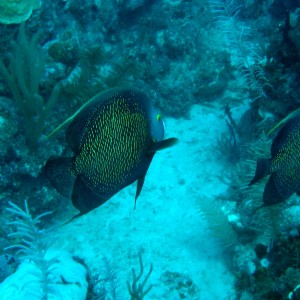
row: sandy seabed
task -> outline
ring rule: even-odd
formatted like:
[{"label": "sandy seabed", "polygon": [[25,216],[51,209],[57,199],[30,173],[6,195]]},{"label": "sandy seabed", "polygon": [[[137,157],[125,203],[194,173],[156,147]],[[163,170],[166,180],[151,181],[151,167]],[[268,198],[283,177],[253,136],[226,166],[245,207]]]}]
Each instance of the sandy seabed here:
[{"label": "sandy seabed", "polygon": [[175,147],[158,152],[155,156],[148,171],[142,192],[134,209],[135,184],[121,191],[101,207],[61,228],[59,237],[52,247],[69,251],[73,254],[83,258],[93,273],[103,267],[103,257],[108,257],[116,269],[119,287],[116,292],[121,299],[128,299],[127,281],[132,281],[131,267],[139,270],[138,252],[142,253],[146,274],[152,262],[153,270],[147,284],[154,285],[145,299],[193,299],[210,300],[235,299],[234,284],[234,277],[225,261],[220,244],[216,243],[208,228],[207,222],[200,212],[199,201],[204,197],[213,201],[217,195],[224,193],[227,187],[219,178],[226,175],[226,168],[221,162],[215,146],[218,138],[227,130],[224,115],[220,109],[195,105],[190,112],[190,119],[166,119],[166,137],[177,137],[180,141]]}]

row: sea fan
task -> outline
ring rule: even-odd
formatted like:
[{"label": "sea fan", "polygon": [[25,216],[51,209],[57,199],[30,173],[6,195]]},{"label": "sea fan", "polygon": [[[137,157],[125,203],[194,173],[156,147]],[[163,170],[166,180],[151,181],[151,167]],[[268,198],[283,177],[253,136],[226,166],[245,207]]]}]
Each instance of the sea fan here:
[{"label": "sea fan", "polygon": [[201,197],[198,202],[197,202],[199,206],[198,211],[200,215],[207,223],[208,229],[212,234],[212,236],[215,240],[217,246],[224,251],[225,251],[229,254],[232,249],[238,242],[238,238],[237,234],[234,230],[232,224],[229,222],[228,217],[221,207],[220,208],[220,203],[217,202],[205,197]]}]

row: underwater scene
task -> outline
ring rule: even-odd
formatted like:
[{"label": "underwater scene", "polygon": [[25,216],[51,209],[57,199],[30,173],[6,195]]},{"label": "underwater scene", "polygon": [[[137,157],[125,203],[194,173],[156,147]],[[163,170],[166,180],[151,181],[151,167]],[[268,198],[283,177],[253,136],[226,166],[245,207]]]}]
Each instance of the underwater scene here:
[{"label": "underwater scene", "polygon": [[300,299],[300,0],[4,0],[0,1],[0,300],[119,300],[123,299],[140,300],[259,300]]}]

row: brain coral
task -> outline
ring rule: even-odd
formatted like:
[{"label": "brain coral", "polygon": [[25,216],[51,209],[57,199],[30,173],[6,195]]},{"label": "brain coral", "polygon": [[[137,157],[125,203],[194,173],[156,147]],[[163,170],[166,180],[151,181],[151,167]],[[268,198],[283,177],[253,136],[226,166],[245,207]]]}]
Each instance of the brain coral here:
[{"label": "brain coral", "polygon": [[41,0],[0,0],[0,23],[6,24],[19,23],[23,22],[29,18],[32,12],[32,10],[39,8],[41,5]]}]

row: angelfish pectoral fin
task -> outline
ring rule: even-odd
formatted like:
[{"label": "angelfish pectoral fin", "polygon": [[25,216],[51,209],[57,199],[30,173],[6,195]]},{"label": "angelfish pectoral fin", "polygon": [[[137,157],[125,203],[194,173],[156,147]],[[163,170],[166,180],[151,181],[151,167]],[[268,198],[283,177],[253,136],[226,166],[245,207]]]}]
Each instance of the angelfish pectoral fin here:
[{"label": "angelfish pectoral fin", "polygon": [[148,150],[149,153],[154,152],[168,148],[173,146],[179,142],[180,141],[176,138],[170,138],[157,142],[155,142]]},{"label": "angelfish pectoral fin", "polygon": [[143,187],[145,179],[145,175],[143,176],[139,178],[138,178],[137,182],[137,186],[135,199],[134,210],[136,207],[136,203],[137,199],[139,196]]}]

